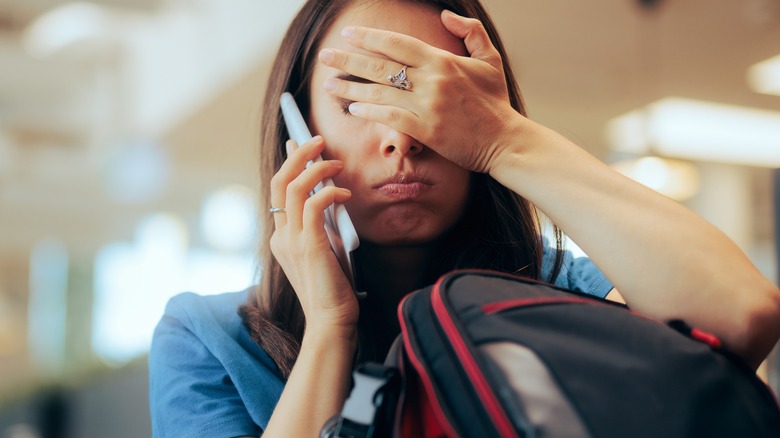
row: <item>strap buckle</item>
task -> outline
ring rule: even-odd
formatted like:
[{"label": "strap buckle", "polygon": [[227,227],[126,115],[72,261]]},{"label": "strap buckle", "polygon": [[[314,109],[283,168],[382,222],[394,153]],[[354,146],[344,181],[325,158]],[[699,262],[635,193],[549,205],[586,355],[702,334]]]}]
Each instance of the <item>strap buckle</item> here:
[{"label": "strap buckle", "polygon": [[369,362],[358,367],[353,373],[353,387],[340,415],[335,416],[326,423],[320,434],[320,438],[382,438],[387,436],[392,427],[393,416],[400,391],[401,376],[398,369]]}]

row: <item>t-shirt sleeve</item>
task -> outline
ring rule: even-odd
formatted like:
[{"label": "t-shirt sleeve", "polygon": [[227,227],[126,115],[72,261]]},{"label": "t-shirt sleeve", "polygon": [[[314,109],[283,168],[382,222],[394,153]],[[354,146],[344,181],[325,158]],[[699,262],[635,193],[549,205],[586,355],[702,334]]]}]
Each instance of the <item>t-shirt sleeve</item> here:
[{"label": "t-shirt sleeve", "polygon": [[164,315],[155,330],[149,357],[150,377],[150,402],[153,436],[161,438],[168,437],[195,437],[208,436],[219,437],[258,436],[261,430],[252,420],[235,386],[220,362],[191,330],[188,326],[187,315],[179,306],[175,297],[169,302]]},{"label": "t-shirt sleeve", "polygon": [[[585,293],[599,297],[604,298],[613,287],[611,283],[588,257],[574,257],[570,251],[563,251],[563,261],[560,272],[554,282],[556,286],[567,289]],[[549,281],[550,275],[554,264],[556,252],[555,248],[545,245],[544,250],[543,261],[542,278]]]}]

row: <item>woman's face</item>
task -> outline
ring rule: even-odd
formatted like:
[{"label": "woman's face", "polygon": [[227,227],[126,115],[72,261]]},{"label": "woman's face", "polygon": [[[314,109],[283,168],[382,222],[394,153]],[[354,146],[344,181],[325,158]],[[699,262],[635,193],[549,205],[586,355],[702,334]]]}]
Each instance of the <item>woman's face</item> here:
[{"label": "woman's face", "polygon": [[[327,146],[322,156],[326,159],[337,159],[344,162],[345,168],[334,180],[335,185],[350,189],[353,195],[346,207],[361,238],[374,243],[387,245],[424,243],[436,238],[453,226],[462,215],[468,199],[470,172],[445,159],[412,138],[387,126],[361,119],[348,113],[345,102],[324,91],[323,84],[327,78],[338,76],[344,72],[317,63],[314,69],[311,88],[311,108],[308,122],[313,133],[322,135]],[[394,1],[356,2],[344,11],[326,34],[320,48],[335,48],[369,54],[346,43],[340,36],[341,29],[349,24],[389,30],[413,36],[431,45],[462,55],[467,55],[463,43],[444,28],[440,20],[440,11],[428,5]]]}]

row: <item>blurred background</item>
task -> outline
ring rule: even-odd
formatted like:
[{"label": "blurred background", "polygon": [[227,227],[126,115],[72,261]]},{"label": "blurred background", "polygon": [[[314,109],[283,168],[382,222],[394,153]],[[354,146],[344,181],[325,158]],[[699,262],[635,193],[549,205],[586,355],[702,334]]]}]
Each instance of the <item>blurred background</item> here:
[{"label": "blurred background", "polygon": [[[0,438],[120,436],[150,436],[146,360],[151,333],[169,297],[184,290],[207,294],[241,289],[251,284],[255,275],[257,123],[266,78],[281,36],[302,0],[95,0],[81,3],[56,0],[0,0]],[[698,212],[733,238],[767,277],[778,282],[777,235],[780,200],[780,39],[780,0],[607,0],[599,2],[485,0],[504,38],[524,94],[530,117],[557,130],[615,168]],[[777,360],[763,365],[761,375],[777,388]]]}]

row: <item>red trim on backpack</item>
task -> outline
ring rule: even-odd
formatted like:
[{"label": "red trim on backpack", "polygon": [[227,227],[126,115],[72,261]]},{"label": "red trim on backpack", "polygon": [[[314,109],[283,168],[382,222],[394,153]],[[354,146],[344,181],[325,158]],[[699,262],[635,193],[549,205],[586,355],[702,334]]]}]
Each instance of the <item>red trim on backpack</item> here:
[{"label": "red trim on backpack", "polygon": [[431,295],[432,304],[439,321],[456,353],[473,386],[499,433],[503,437],[518,437],[510,420],[502,408],[501,405],[464,341],[463,340],[441,298],[441,280],[434,285]]},{"label": "red trim on backpack", "polygon": [[541,305],[556,304],[594,304],[591,300],[573,297],[569,298],[549,297],[543,297],[541,298],[524,298],[507,300],[490,303],[483,305],[482,308],[483,312],[488,315],[519,307],[525,307]]},{"label": "red trim on backpack", "polygon": [[421,417],[424,437],[430,437],[434,438],[443,437],[453,437],[456,435],[448,434],[447,433],[442,425],[438,420],[436,409],[434,403],[432,403],[428,393],[424,391],[420,393]]},{"label": "red trim on backpack", "polygon": [[[404,341],[404,348],[410,361],[417,372],[418,377],[424,388],[424,391],[420,391],[427,402],[426,404],[433,413],[439,426],[447,437],[457,437],[458,435],[444,412],[438,399],[435,395],[433,384],[425,369],[419,359],[415,354],[411,346],[408,329],[402,314],[402,308],[411,294],[403,298],[398,307],[399,320]],[[425,411],[420,414],[424,428],[431,426],[426,424]]]}]

